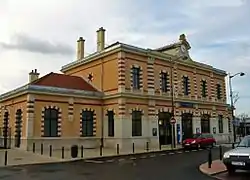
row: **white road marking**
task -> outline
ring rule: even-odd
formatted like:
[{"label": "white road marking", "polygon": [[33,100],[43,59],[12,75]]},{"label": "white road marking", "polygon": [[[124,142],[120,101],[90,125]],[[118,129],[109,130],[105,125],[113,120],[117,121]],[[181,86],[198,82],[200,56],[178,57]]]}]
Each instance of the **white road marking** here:
[{"label": "white road marking", "polygon": [[100,161],[90,160],[85,160],[85,162],[90,163],[96,163],[101,164],[99,163],[104,163],[104,161]]}]

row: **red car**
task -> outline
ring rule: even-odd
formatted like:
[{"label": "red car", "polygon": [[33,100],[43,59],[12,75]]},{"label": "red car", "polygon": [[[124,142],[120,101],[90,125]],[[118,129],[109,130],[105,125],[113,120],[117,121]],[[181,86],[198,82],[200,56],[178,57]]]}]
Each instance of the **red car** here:
[{"label": "red car", "polygon": [[196,149],[207,147],[211,147],[215,146],[216,142],[216,141],[212,134],[208,134],[209,133],[205,134],[194,134],[193,138],[189,138],[184,140],[182,144],[183,148],[198,148]]}]

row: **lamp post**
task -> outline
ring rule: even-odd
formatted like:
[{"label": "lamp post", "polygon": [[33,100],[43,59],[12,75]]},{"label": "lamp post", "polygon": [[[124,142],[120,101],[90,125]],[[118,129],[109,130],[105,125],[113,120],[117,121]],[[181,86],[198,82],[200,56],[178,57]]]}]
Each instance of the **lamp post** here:
[{"label": "lamp post", "polygon": [[236,129],[235,124],[234,109],[233,95],[232,84],[232,78],[233,78],[238,75],[240,76],[244,76],[246,74],[242,72],[238,73],[235,73],[237,74],[231,75],[229,73],[229,86],[230,96],[230,100],[231,104],[230,102],[231,110],[233,125],[233,130],[234,142],[236,142]]}]

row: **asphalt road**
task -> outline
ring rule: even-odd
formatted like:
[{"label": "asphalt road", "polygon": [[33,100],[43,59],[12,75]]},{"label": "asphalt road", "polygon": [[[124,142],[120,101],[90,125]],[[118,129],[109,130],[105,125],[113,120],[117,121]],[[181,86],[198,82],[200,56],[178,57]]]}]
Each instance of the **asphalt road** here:
[{"label": "asphalt road", "polygon": [[219,174],[214,177],[216,177],[221,180],[250,180],[250,172],[248,171],[238,171],[233,175],[228,175],[228,173],[227,172]]},{"label": "asphalt road", "polygon": [[[56,164],[36,165],[13,167],[0,168],[0,180],[11,180],[15,179],[22,180],[72,180],[140,180],[190,180],[194,179],[201,180],[212,180],[212,179],[200,173],[198,169],[199,165],[207,161],[207,150],[195,151],[197,152],[192,151],[188,152],[180,151],[174,154],[162,153],[135,156],[135,157],[130,156],[123,158],[119,158],[89,161],[87,162],[80,161],[67,163]],[[213,158],[218,160],[218,149],[213,149]]]}]

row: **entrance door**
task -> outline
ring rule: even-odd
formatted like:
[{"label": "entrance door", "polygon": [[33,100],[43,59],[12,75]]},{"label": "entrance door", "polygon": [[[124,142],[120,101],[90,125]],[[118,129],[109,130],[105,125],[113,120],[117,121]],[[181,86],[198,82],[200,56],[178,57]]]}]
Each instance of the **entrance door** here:
[{"label": "entrance door", "polygon": [[159,141],[160,145],[167,145],[172,143],[172,127],[170,122],[171,114],[172,113],[166,112],[161,112],[158,114],[159,130]]},{"label": "entrance door", "polygon": [[19,149],[21,142],[21,131],[22,125],[21,127],[22,121],[22,113],[21,109],[18,109],[16,113],[16,117],[15,128],[15,147],[18,147]]},{"label": "entrance door", "polygon": [[183,115],[182,113],[182,140],[184,140],[188,138],[191,138],[193,135],[192,117],[192,114],[188,113],[184,113]]}]

